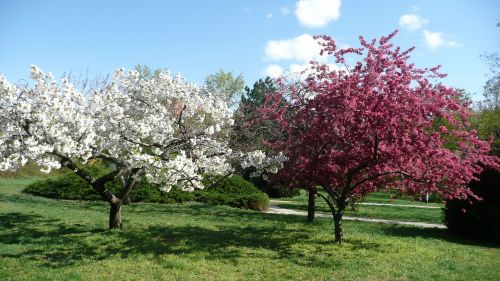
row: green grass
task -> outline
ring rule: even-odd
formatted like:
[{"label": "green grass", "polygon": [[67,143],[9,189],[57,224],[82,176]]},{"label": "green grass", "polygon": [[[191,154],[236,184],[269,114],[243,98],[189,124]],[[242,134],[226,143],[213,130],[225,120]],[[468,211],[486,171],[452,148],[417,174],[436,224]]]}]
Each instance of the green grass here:
[{"label": "green grass", "polygon": [[363,202],[380,203],[398,204],[403,205],[407,205],[428,206],[441,207],[444,205],[441,203],[436,203],[432,202],[427,204],[425,202],[414,200],[412,198],[405,196],[397,196],[392,192],[388,192],[378,191],[380,192],[375,192],[368,195]]},{"label": "green grass", "polygon": [[18,179],[14,178],[0,178],[0,188],[2,187],[6,187],[19,186],[23,187],[29,184],[34,182],[40,178],[38,177],[27,177],[25,178]]},{"label": "green grass", "polygon": [[[376,218],[408,221],[412,221],[434,223],[443,223],[443,213],[441,209],[429,208],[430,209],[395,206],[385,206],[359,205],[357,211],[347,210],[346,209],[345,216]],[[407,197],[391,198],[392,194],[385,192],[376,192],[368,196],[364,202],[397,204],[400,205],[410,205],[425,206],[425,203],[412,200]],[[305,192],[301,192],[301,195],[291,198],[281,198],[274,202],[271,200],[272,205],[283,208],[306,211],[308,202]],[[319,196],[316,201],[316,209],[317,211],[330,213],[330,209],[324,200]],[[429,203],[428,206],[439,207],[444,207],[444,205],[440,203]],[[287,202],[278,202],[280,201],[289,201]]]},{"label": "green grass", "polygon": [[[443,221],[442,209],[434,209],[412,208],[404,207],[382,206],[376,206],[360,205],[357,211],[348,210],[344,211],[346,216],[375,218],[396,220],[421,222],[438,223],[442,223]],[[278,207],[290,209],[306,211],[307,209],[307,202],[277,203],[271,202],[271,204]],[[318,211],[330,214],[330,208],[323,202],[317,202],[316,209]]]},{"label": "green grass", "polygon": [[[369,203],[384,203],[388,204],[409,205],[423,206],[442,207],[445,205],[441,203],[430,203],[426,204],[425,202],[414,200],[410,197],[404,196],[398,196],[392,191],[387,192],[383,191],[378,191],[380,192],[375,192],[368,195],[363,201]],[[275,200],[293,201],[302,202],[307,202],[307,193],[303,190],[301,190],[300,195],[290,198],[275,198]],[[324,203],[323,199],[318,198],[317,202]]]},{"label": "green grass", "polygon": [[135,204],[124,207],[124,230],[106,231],[108,206],[100,202],[83,202],[47,199],[21,193],[23,183],[0,181],[0,280],[500,280],[500,249],[497,245],[479,244],[449,236],[445,230],[356,222],[344,222],[345,244],[333,244],[331,219],[322,218],[311,224],[306,224],[303,217],[275,215],[224,207],[199,204],[170,205],[148,204]]},{"label": "green grass", "polygon": [[22,180],[28,178],[44,178],[50,176],[58,175],[66,171],[66,168],[55,170],[48,174],[43,173],[40,171],[41,167],[32,162],[28,162],[25,166],[20,167],[17,171],[0,171],[0,180],[9,179],[17,179]]}]

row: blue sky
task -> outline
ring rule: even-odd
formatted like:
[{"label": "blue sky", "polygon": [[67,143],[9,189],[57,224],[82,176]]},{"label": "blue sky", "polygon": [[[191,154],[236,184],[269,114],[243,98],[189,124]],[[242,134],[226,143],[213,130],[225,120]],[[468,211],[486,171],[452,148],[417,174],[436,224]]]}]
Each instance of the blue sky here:
[{"label": "blue sky", "polygon": [[437,1],[397,0],[366,1],[362,0],[316,0],[292,1],[281,0],[153,1],[50,1],[0,0],[0,70],[12,83],[28,77],[29,64],[35,64],[57,76],[69,71],[76,75],[87,70],[90,79],[99,73],[106,74],[120,67],[131,68],[138,63],[182,73],[186,80],[201,84],[207,75],[216,72],[220,68],[242,74],[249,85],[267,74],[277,75],[281,72],[300,70],[308,60],[315,57],[316,50],[310,41],[310,35],[329,34],[342,45],[358,46],[358,36],[362,35],[368,38],[379,37],[400,28],[394,43],[406,48],[416,46],[412,59],[419,67],[429,67],[439,64],[443,65],[442,71],[450,74],[445,83],[475,93],[475,100],[481,99],[482,88],[487,78],[488,66],[479,55],[500,50],[500,29],[495,24],[500,21],[500,1],[444,0]]}]

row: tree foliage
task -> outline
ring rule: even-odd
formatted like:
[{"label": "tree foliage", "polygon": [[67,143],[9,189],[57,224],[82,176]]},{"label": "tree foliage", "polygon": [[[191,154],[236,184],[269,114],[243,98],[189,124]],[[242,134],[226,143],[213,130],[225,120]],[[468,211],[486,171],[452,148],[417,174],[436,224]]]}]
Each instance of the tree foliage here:
[{"label": "tree foliage", "polygon": [[500,110],[500,57],[498,53],[494,53],[492,54],[488,54],[484,56],[490,67],[491,77],[487,81],[484,87],[484,94],[485,100],[483,106],[491,110],[496,110],[496,111]]},{"label": "tree foliage", "polygon": [[[297,85],[282,84],[279,92],[268,97],[260,111],[263,120],[275,122],[274,141],[268,144],[272,149],[283,152],[288,158],[277,178],[288,179],[290,185],[309,187],[321,186],[328,195],[323,197],[331,208],[335,224],[335,241],[342,241],[342,216],[347,205],[359,200],[369,193],[381,188],[398,190],[408,194],[436,193],[446,198],[465,198],[476,195],[466,186],[483,170],[482,165],[500,168],[499,158],[488,155],[491,143],[477,139],[476,131],[470,130],[469,118],[472,112],[461,102],[459,92],[442,84],[434,84],[430,82],[444,76],[438,72],[439,67],[421,69],[407,62],[413,49],[403,51],[389,42],[395,33],[368,42],[360,36],[361,48],[338,49],[334,40],[327,36],[317,37],[323,48],[321,53],[334,56],[336,63],[345,65],[345,69],[335,70],[325,64],[312,63],[309,76],[304,83]],[[457,150],[445,148],[445,140],[453,139]],[[436,118],[444,120],[449,127],[441,126],[434,128]],[[357,62],[351,66],[347,64],[347,57]]]},{"label": "tree foliage", "polygon": [[270,77],[266,77],[264,80],[260,79],[254,83],[253,88],[245,87],[245,94],[241,96],[241,100],[238,108],[235,113],[235,125],[231,137],[231,148],[243,151],[251,151],[257,149],[262,149],[266,147],[261,143],[267,140],[268,133],[266,131],[266,127],[259,124],[255,124],[249,125],[251,120],[255,120],[260,115],[258,108],[264,101],[266,96],[275,93],[278,89],[274,82]]},{"label": "tree foliage", "polygon": [[153,70],[152,68],[145,64],[144,65],[138,64],[133,68],[140,74],[138,75],[142,78],[140,79],[148,80],[154,78],[158,78],[160,73],[162,72],[166,72],[166,70],[163,70],[159,68]]},{"label": "tree foliage", "polygon": [[[479,135],[482,139],[493,138],[493,146],[492,153],[497,156],[500,156],[500,57],[498,53],[492,53],[484,56],[490,67],[491,76],[487,81],[484,87],[484,100],[480,103],[479,112],[477,119],[477,124]],[[500,24],[496,25],[500,27]]]},{"label": "tree foliage", "polygon": [[274,80],[268,76],[264,80],[260,79],[254,83],[252,89],[247,86],[245,88],[245,94],[241,98],[240,106],[242,109],[247,106],[257,107],[261,105],[265,101],[265,97],[269,94],[275,93],[279,89],[275,84]]},{"label": "tree foliage", "polygon": [[[249,121],[257,119],[259,115],[258,107],[264,102],[267,95],[275,93],[278,89],[274,82],[269,76],[264,79],[260,79],[253,84],[252,88],[245,86],[245,92],[242,96],[238,107],[234,114],[235,124],[230,139],[230,144],[231,148],[240,151],[266,150],[267,148],[263,143],[267,141],[268,133],[265,125],[261,124],[254,124],[249,127]],[[271,197],[287,197],[298,192],[292,191],[283,186],[270,183],[267,179],[267,175],[263,174],[255,174],[255,167],[249,167],[249,168],[238,172],[243,175],[245,179],[250,181]]]},{"label": "tree foliage", "polygon": [[213,93],[226,102],[229,106],[231,108],[237,104],[237,99],[243,90],[244,88],[245,82],[242,74],[236,76],[231,72],[227,72],[222,69],[218,69],[220,70],[216,73],[208,75],[205,80],[205,85],[209,92]]},{"label": "tree foliage", "polygon": [[[31,77],[36,84],[32,87],[19,87],[8,82],[4,76],[0,76],[0,170],[15,170],[24,165],[30,160],[43,167],[44,172],[67,167],[91,185],[104,200],[111,204],[109,228],[121,227],[121,206],[143,175],[148,182],[160,185],[163,191],[169,191],[172,185],[186,191],[204,188],[202,177],[204,173],[226,175],[232,172],[232,163],[244,157],[246,166],[253,162],[261,169],[266,169],[263,163],[270,166],[280,164],[260,153],[246,155],[234,152],[229,148],[227,138],[229,129],[234,122],[226,102],[205,89],[184,81],[179,75],[174,77],[167,72],[161,72],[153,79],[147,79],[136,70],[126,71],[121,69],[114,72],[112,82],[86,96],[64,78],[59,86],[50,73],[46,74],[37,67],[31,66]],[[95,176],[82,168],[82,164],[94,159],[112,163],[115,169],[103,175]],[[116,179],[120,179],[122,186],[119,192],[112,192],[105,185]]]}]

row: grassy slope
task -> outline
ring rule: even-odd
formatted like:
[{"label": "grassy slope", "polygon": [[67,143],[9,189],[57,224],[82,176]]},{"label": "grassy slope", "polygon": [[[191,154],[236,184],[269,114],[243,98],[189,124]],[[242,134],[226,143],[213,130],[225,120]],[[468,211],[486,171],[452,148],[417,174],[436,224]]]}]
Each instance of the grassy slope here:
[{"label": "grassy slope", "polygon": [[[345,216],[363,217],[389,219],[408,221],[415,221],[435,223],[442,223],[443,219],[443,213],[441,209],[435,209],[413,208],[394,206],[383,206],[359,205],[358,211],[347,210]],[[412,200],[406,197],[392,198],[390,194],[385,192],[377,192],[369,195],[363,202],[398,204],[401,205],[410,205],[425,206],[426,204],[422,202]],[[304,191],[299,196],[291,198],[282,198],[277,200],[289,202],[271,202],[271,204],[279,207],[300,210],[307,210],[307,198]],[[318,211],[330,213],[330,209],[321,197],[317,198],[316,210]],[[429,203],[428,206],[442,207],[445,205],[438,203]]]},{"label": "grassy slope", "polygon": [[0,280],[339,280],[500,280],[500,250],[497,246],[476,244],[450,237],[444,230],[354,222],[345,222],[345,244],[332,244],[331,223],[330,219],[319,219],[312,225],[305,224],[300,217],[265,214],[226,207],[209,206],[198,204],[174,205],[138,204],[124,207],[124,230],[106,231],[107,205],[97,202],[60,201],[36,197],[20,193],[21,187],[13,180],[0,183]]},{"label": "grassy slope", "polygon": [[66,168],[55,170],[48,174],[43,173],[40,171],[40,167],[33,163],[28,163],[27,165],[23,166],[16,171],[0,171],[0,184],[5,183],[4,179],[16,179],[23,180],[37,178],[44,178],[50,176],[58,175],[64,172]]}]

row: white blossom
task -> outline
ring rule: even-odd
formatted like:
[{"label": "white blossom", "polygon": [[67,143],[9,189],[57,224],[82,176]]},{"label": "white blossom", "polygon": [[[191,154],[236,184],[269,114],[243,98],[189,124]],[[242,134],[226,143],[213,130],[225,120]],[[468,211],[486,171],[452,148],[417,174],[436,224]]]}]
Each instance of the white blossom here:
[{"label": "white blossom", "polygon": [[[19,87],[8,82],[4,76],[0,74],[0,170],[16,170],[30,160],[40,165],[43,172],[60,169],[63,158],[85,163],[92,158],[112,159],[124,167],[142,169],[148,181],[163,185],[166,192],[174,185],[188,191],[203,187],[201,181],[203,173],[224,174],[233,171],[230,162],[239,155],[229,149],[225,129],[233,125],[232,112],[224,102],[202,88],[184,81],[180,75],[173,77],[167,72],[163,72],[153,79],[143,79],[137,71],[120,69],[112,73],[113,81],[105,87],[96,90],[89,95],[85,95],[65,79],[57,83],[50,74],[44,74],[37,66],[30,66],[30,76],[34,81],[33,87]],[[257,151],[245,157],[242,166],[256,165],[257,170],[277,171],[284,156],[267,158],[263,152]]]},{"label": "white blossom", "polygon": [[254,151],[248,153],[243,157],[241,165],[243,169],[244,168],[254,167],[255,171],[250,175],[253,177],[257,177],[265,173],[277,173],[279,169],[283,168],[283,162],[287,160],[287,157],[280,152],[278,155],[270,157],[266,156],[266,154],[262,151],[258,150]]}]

